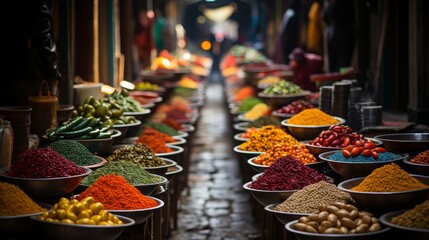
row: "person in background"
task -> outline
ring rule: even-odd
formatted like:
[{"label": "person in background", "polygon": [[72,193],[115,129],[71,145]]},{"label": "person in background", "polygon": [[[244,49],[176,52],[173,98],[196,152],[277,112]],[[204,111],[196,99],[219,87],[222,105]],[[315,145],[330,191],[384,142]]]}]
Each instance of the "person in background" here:
[{"label": "person in background", "polygon": [[140,10],[138,17],[134,37],[134,42],[136,47],[138,64],[139,69],[143,69],[151,65],[150,64],[152,51],[155,47],[153,37],[153,23],[154,17],[152,11],[148,12],[144,10]]},{"label": "person in background", "polygon": [[3,4],[3,8],[7,10],[12,10],[14,13],[7,18],[3,15],[1,21],[1,28],[4,34],[2,39],[3,43],[0,50],[4,59],[1,66],[2,82],[2,87],[0,87],[0,106],[13,105],[29,105],[28,96],[37,96],[42,81],[45,80],[50,84],[51,94],[56,95],[58,81],[62,78],[58,66],[58,57],[52,31],[51,1],[45,0],[24,0],[22,1],[8,1]]},{"label": "person in background", "polygon": [[314,74],[323,73],[323,60],[321,56],[316,54],[310,53],[306,53],[300,48],[295,48],[290,55],[290,59],[289,65],[294,74],[293,78],[293,82],[299,86],[303,89],[313,92],[317,90],[316,88],[316,84],[310,80],[310,75]]}]

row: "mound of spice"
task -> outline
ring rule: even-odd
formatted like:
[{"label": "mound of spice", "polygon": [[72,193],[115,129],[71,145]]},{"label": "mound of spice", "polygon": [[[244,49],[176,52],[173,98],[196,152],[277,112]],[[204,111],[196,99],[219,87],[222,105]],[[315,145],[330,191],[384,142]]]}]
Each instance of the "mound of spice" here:
[{"label": "mound of spice", "polygon": [[154,207],[158,205],[158,204],[155,200],[144,195],[136,188],[129,183],[124,177],[118,175],[112,174],[108,174],[97,179],[93,184],[80,194],[76,197],[79,201],[89,196],[93,197],[95,201],[103,203],[104,207],[109,210],[125,210],[142,209]]},{"label": "mound of spice", "polygon": [[85,173],[85,169],[77,165],[73,162],[65,158],[60,154],[52,149],[48,147],[48,148],[31,149],[25,151],[17,157],[16,162],[11,165],[9,169],[5,173],[5,175],[13,177],[30,178],[43,178],[64,177],[73,176]]},{"label": "mound of spice", "polygon": [[238,104],[238,111],[241,112],[246,112],[252,109],[256,104],[263,103],[263,102],[260,98],[252,96],[251,96],[242,100],[241,103]]},{"label": "mound of spice", "polygon": [[306,186],[322,181],[329,181],[329,179],[324,175],[317,172],[299,161],[287,156],[285,157],[281,157],[275,162],[267,169],[255,180],[249,185],[250,188],[262,190],[299,190]]},{"label": "mound of spice", "polygon": [[165,117],[166,118],[162,119],[161,123],[162,123],[176,130],[177,131],[182,129],[182,126],[181,125],[176,119]]},{"label": "mound of spice", "polygon": [[140,135],[136,141],[136,143],[139,143],[147,145],[154,153],[163,153],[172,152],[173,150],[165,144],[175,142],[176,140],[169,135],[161,132],[153,128],[149,127],[148,127],[144,129],[144,130]]},{"label": "mound of spice", "polygon": [[413,208],[404,212],[401,214],[392,218],[391,223],[406,227],[412,228],[425,229],[429,229],[429,200],[426,200],[426,201],[417,205]]},{"label": "mound of spice", "polygon": [[149,127],[151,127],[161,132],[171,136],[175,136],[179,135],[179,132],[173,128],[163,123],[159,122],[148,122],[144,124],[143,124],[140,133],[139,131],[139,136],[143,130],[144,132],[144,128]]},{"label": "mound of spice", "polygon": [[277,117],[273,116],[263,115],[256,119],[250,122],[249,121],[248,127],[254,127],[259,128],[263,126],[270,125],[277,126],[275,127],[281,126],[281,123]]},{"label": "mound of spice", "polygon": [[59,140],[55,141],[48,146],[63,156],[67,159],[70,160],[79,166],[87,166],[97,164],[101,162],[101,160],[95,156],[83,145],[77,141],[73,140],[63,139],[65,140]]},{"label": "mound of spice", "polygon": [[252,120],[254,120],[264,115],[269,112],[270,108],[267,104],[263,103],[259,103],[255,105],[250,109],[250,110],[244,113],[244,117],[247,119]]},{"label": "mound of spice", "polygon": [[97,179],[103,176],[110,174],[114,174],[119,175],[125,178],[130,184],[135,185],[143,184],[158,183],[162,181],[162,178],[155,176],[148,172],[142,164],[130,162],[131,161],[125,161],[121,160],[117,161],[108,162],[102,167],[95,170],[90,174],[82,179],[81,184],[85,186],[89,186],[93,184]]},{"label": "mound of spice", "polygon": [[145,167],[154,167],[163,166],[167,164],[160,158],[154,154],[154,153],[147,145],[139,143],[134,144],[136,145],[129,145],[118,149],[113,152],[107,159],[109,161],[118,161],[123,160],[141,164]]},{"label": "mound of spice", "polygon": [[321,181],[307,186],[302,189],[295,192],[284,201],[276,206],[274,210],[286,212],[301,213],[317,213],[320,206],[330,205],[336,202],[349,203],[353,202],[353,200],[349,194],[341,190],[335,185],[324,181]]},{"label": "mound of spice", "polygon": [[328,159],[341,162],[377,162],[390,161],[401,158],[401,156],[390,152],[378,153],[378,157],[377,159],[372,156],[367,157],[360,154],[354,157],[346,157],[340,152],[336,152],[328,157]]},{"label": "mound of spice", "polygon": [[425,151],[420,153],[411,159],[410,162],[418,164],[429,164],[429,150],[427,150]]},{"label": "mound of spice", "polygon": [[14,216],[28,214],[36,213],[44,211],[45,209],[41,207],[36,203],[21,189],[17,186],[4,182],[0,182],[0,216]]},{"label": "mound of spice", "polygon": [[281,129],[272,125],[268,125],[262,127],[253,133],[248,139],[248,140],[240,145],[239,149],[247,151],[264,152],[272,148],[276,145],[282,143],[294,144],[299,142],[295,138]]},{"label": "mound of spice", "polygon": [[328,114],[322,111],[317,108],[312,108],[310,109],[306,109],[295,115],[290,118],[287,122],[288,124],[303,125],[330,125],[339,123],[339,120]]},{"label": "mound of spice", "polygon": [[394,163],[390,163],[376,169],[369,175],[358,185],[350,189],[354,191],[367,192],[395,192],[415,190],[429,187],[412,176],[398,165]]},{"label": "mound of spice", "polygon": [[268,166],[272,165],[279,157],[285,156],[289,156],[305,164],[312,163],[316,162],[317,160],[309,151],[304,144],[300,143],[293,144],[285,143],[281,143],[268,150],[264,153],[254,158],[253,161],[254,163],[263,165]]}]

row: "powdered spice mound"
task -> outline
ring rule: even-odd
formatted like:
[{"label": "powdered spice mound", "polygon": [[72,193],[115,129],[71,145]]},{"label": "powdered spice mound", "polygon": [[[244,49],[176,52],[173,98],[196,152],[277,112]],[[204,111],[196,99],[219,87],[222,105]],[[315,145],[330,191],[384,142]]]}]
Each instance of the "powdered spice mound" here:
[{"label": "powdered spice mound", "polygon": [[144,195],[136,188],[126,181],[126,179],[121,176],[113,174],[110,174],[100,177],[89,187],[84,191],[76,197],[79,201],[85,198],[85,197],[92,196],[96,202],[100,202],[104,205],[105,209],[114,210],[123,210],[142,209],[154,207],[158,205],[158,204],[155,200]]},{"label": "powdered spice mound", "polygon": [[254,181],[249,185],[250,188],[262,190],[299,190],[309,185],[322,181],[330,181],[325,175],[321,174],[307,166],[301,162],[288,156],[280,158],[267,169]]},{"label": "powdered spice mound", "polygon": [[429,186],[424,184],[417,179],[413,177],[407,172],[398,165],[394,163],[391,163],[376,169],[369,175],[358,185],[350,189],[354,191],[367,192],[395,192],[415,190],[424,188],[428,188]]}]

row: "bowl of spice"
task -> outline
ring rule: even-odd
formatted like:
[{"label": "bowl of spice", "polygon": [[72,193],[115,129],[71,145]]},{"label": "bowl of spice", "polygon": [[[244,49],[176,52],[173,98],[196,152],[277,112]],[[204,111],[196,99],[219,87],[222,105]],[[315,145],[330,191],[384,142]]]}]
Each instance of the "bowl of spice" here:
[{"label": "bowl of spice", "polygon": [[410,174],[404,170],[398,165],[394,163],[390,163],[374,170],[372,173],[365,177],[362,177],[346,180],[338,184],[338,187],[342,190],[350,194],[357,204],[365,208],[382,212],[398,210],[410,207],[427,199],[429,192],[429,177],[420,175]]},{"label": "bowl of spice", "polygon": [[261,92],[256,95],[272,107],[276,109],[293,102],[294,101],[299,99],[303,99],[312,93],[309,91],[303,90],[297,85],[289,81],[282,80],[277,83],[271,85],[266,88]]},{"label": "bowl of spice", "polygon": [[406,165],[410,167],[412,171],[418,174],[429,176],[429,150],[426,150],[413,157],[412,159],[406,158],[403,161]]},{"label": "bowl of spice", "polygon": [[[379,148],[384,150],[375,150],[382,152],[375,152],[374,156],[370,154],[368,155],[362,151],[353,156],[353,155],[344,154],[342,150],[337,150],[323,153],[319,155],[319,158],[324,161],[326,161],[332,170],[341,176],[348,179],[350,178],[363,177],[368,175],[374,170],[387,164],[394,162],[399,162],[404,160],[408,158],[408,154],[404,153],[397,154],[390,152],[385,151],[383,148],[374,146],[373,150]],[[361,147],[354,146],[348,148],[353,150],[350,151],[354,151],[354,148],[365,148]]]},{"label": "bowl of spice", "polygon": [[303,110],[305,109],[312,108],[316,108],[311,103],[303,99],[298,99],[300,100],[296,100],[289,104],[283,106],[276,110],[272,112],[272,115],[279,117],[281,119],[286,119],[291,117],[297,114]]},{"label": "bowl of spice", "polygon": [[339,203],[349,204],[354,202],[349,194],[339,189],[335,184],[322,181],[309,185],[295,192],[283,202],[271,204],[265,207],[265,210],[273,212],[282,223],[285,224],[290,221],[296,220],[302,216],[317,213],[319,210],[320,206],[329,205]]},{"label": "bowl of spice", "polygon": [[244,183],[243,188],[251,192],[255,199],[264,206],[275,203],[281,202],[285,200],[293,193],[308,185],[321,181],[331,181],[328,177],[315,171],[304,164],[288,156],[281,157],[262,173],[255,175],[250,182]]},{"label": "bowl of spice", "polygon": [[428,218],[429,204],[429,200],[427,200],[421,203],[420,203],[409,209],[405,209],[389,212],[384,214],[380,216],[380,221],[387,226],[391,227],[395,231],[395,235],[397,238],[422,240],[429,239],[429,223]]},{"label": "bowl of spice", "polygon": [[345,239],[360,239],[364,240],[372,239],[376,240],[381,239],[385,239],[390,228],[381,225],[379,219],[375,217],[371,212],[363,211],[354,205],[341,202],[337,202],[330,205],[326,205],[320,206],[318,211],[315,213],[300,217],[296,220],[288,222],[285,226],[286,230],[294,234],[298,240],[322,240]]},{"label": "bowl of spice", "polygon": [[[126,227],[130,227],[136,223],[133,219],[123,216],[113,214],[105,209],[103,203],[97,202],[91,197],[87,197],[81,200],[73,199],[62,197],[54,206],[51,210],[43,212],[44,213],[35,216],[31,216],[30,219],[34,222],[39,234],[47,239],[51,239],[74,240],[78,239],[95,240],[101,239],[106,240],[113,240],[118,238]],[[65,209],[70,209],[68,213]]]},{"label": "bowl of spice", "polygon": [[163,207],[165,203],[161,200],[144,194],[140,191],[123,177],[115,174],[108,174],[98,178],[93,184],[80,194],[75,196],[76,199],[80,201],[88,197],[93,197],[95,201],[102,203],[105,209],[114,214],[128,217],[134,220],[138,224],[147,220],[153,212],[155,210]]},{"label": "bowl of spice", "polygon": [[382,141],[384,146],[388,151],[403,152],[411,154],[416,154],[429,149],[429,133],[394,133],[390,134],[377,135],[373,138],[375,138]]},{"label": "bowl of spice", "polygon": [[345,119],[327,114],[320,110],[316,108],[312,108],[310,109],[306,109],[297,114],[290,118],[281,121],[281,125],[285,127],[290,133],[293,136],[299,140],[312,140],[316,138],[321,132],[328,129],[332,125],[345,123]]},{"label": "bowl of spice", "polygon": [[11,165],[8,169],[3,169],[0,172],[0,180],[14,184],[21,188],[22,190],[32,198],[38,200],[49,199],[63,196],[73,191],[79,184],[81,180],[92,172],[91,169],[78,166],[71,161],[65,158],[60,154],[48,147],[44,148],[26,150],[16,158],[16,162]]},{"label": "bowl of spice", "polygon": [[21,231],[27,231],[32,228],[32,223],[29,217],[34,215],[38,215],[43,212],[43,211],[52,207],[51,205],[43,203],[37,203],[32,200],[25,192],[16,185],[4,182],[0,182],[0,202],[2,203],[2,207],[0,209],[0,230],[3,234],[10,235],[19,236],[19,234],[26,234]]}]

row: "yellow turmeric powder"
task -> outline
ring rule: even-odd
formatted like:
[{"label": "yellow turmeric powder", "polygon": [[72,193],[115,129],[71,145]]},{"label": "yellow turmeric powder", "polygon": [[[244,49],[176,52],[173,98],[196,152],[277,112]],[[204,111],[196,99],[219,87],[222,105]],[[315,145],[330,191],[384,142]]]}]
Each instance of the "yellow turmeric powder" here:
[{"label": "yellow turmeric powder", "polygon": [[339,123],[339,120],[328,114],[327,114],[319,109],[315,108],[310,108],[312,109],[306,109],[295,115],[290,118],[287,122],[288,124],[303,125],[330,125]]},{"label": "yellow turmeric powder", "polygon": [[263,103],[258,103],[250,109],[250,110],[245,113],[244,112],[244,117],[250,120],[255,120],[262,116],[270,110],[270,108],[267,104]]},{"label": "yellow turmeric powder", "polygon": [[358,185],[352,188],[351,190],[363,192],[395,192],[415,190],[424,188],[428,188],[429,186],[424,184],[417,179],[413,177],[407,172],[398,165],[394,163],[391,163],[376,169],[369,175]]},{"label": "yellow turmeric powder", "polygon": [[0,182],[0,216],[14,216],[35,213],[41,212],[45,210],[36,203],[26,194],[18,187],[12,184],[7,183],[3,182]]},{"label": "yellow turmeric powder", "polygon": [[253,133],[251,135],[248,140],[240,145],[239,149],[247,151],[264,152],[272,148],[276,145],[282,143],[295,144],[299,142],[293,137],[280,128],[276,127],[272,125],[267,125],[262,127]]}]

